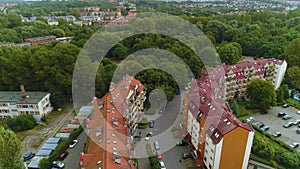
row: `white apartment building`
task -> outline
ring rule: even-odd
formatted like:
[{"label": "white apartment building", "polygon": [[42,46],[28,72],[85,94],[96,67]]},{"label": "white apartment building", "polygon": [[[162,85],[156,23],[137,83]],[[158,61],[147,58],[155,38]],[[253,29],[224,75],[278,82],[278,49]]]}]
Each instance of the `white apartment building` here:
[{"label": "white apartment building", "polygon": [[26,92],[26,96],[22,95],[22,93],[20,92],[8,92],[0,91],[0,119],[4,119],[8,117],[8,116],[13,117],[15,117],[21,114],[30,114],[34,116],[39,122],[43,116],[46,115],[53,110],[53,107],[51,107],[50,98],[50,93],[42,92]]}]

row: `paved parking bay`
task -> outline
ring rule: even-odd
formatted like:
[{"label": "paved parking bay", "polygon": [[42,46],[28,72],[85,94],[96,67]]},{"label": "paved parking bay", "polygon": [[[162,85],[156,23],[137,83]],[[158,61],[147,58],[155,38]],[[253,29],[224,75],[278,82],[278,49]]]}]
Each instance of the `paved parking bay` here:
[{"label": "paved parking bay", "polygon": [[[293,121],[297,119],[300,119],[300,114],[295,113],[298,110],[292,107],[285,108],[281,107],[274,107],[270,109],[269,109],[267,114],[264,115],[258,114],[252,116],[256,119],[256,121],[252,123],[256,124],[260,122],[264,123],[266,125],[270,126],[270,130],[266,132],[273,133],[277,131],[281,132],[283,135],[277,138],[281,140],[284,142],[289,145],[293,142],[297,142],[300,143],[300,134],[297,134],[295,130],[300,129],[298,126],[292,126],[288,128],[283,128],[283,124],[289,121]],[[288,120],[283,120],[282,117],[277,117],[278,112],[284,112],[292,116],[292,118]],[[297,150],[300,151],[300,147],[298,147]]]}]

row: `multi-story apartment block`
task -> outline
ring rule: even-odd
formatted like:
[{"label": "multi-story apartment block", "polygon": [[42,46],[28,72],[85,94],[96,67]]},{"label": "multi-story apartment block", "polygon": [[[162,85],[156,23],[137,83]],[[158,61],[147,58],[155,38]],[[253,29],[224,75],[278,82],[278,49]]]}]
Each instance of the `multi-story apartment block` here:
[{"label": "multi-story apartment block", "polygon": [[233,65],[223,65],[211,70],[202,70],[200,80],[194,80],[191,84],[191,88],[185,99],[184,116],[184,128],[188,133],[187,137],[190,141],[191,145],[194,150],[195,162],[194,166],[202,166],[211,169],[226,169],[230,168],[239,169],[246,169],[247,167],[252,145],[254,135],[254,131],[250,123],[242,123],[238,118],[234,116],[226,101],[238,97],[242,97],[246,96],[246,85],[256,78],[260,78],[269,81],[274,85],[275,89],[279,87],[284,75],[286,68],[286,62],[274,59],[259,59],[251,62],[243,62]]},{"label": "multi-story apartment block", "polygon": [[144,86],[137,80],[130,76],[128,76],[117,84],[111,84],[109,91],[102,99],[95,98],[93,101],[93,112],[86,121],[86,130],[89,136],[86,153],[81,153],[80,158],[80,165],[82,169],[92,169],[96,168],[109,169],[113,168],[116,169],[124,169],[122,168],[135,169],[135,164],[131,159],[133,151],[131,144],[132,136],[137,132],[137,125],[143,113],[143,103],[145,100]]},{"label": "multi-story apartment block", "polygon": [[225,72],[225,77],[226,83],[225,81],[226,93],[226,99],[232,99],[237,96],[240,97],[244,97],[246,93],[246,85],[250,83],[254,79],[258,78],[266,80],[270,82],[275,86],[275,91],[279,88],[284,76],[287,66],[286,61],[273,59],[260,59],[253,61],[247,61],[235,64],[236,65],[222,65]]},{"label": "multi-story apartment block", "polygon": [[43,116],[46,115],[53,110],[53,107],[51,107],[50,98],[50,93],[40,92],[26,92],[26,95],[24,95],[20,92],[0,92],[0,119],[4,119],[8,117],[8,116],[15,117],[21,114],[32,114],[39,122]]}]

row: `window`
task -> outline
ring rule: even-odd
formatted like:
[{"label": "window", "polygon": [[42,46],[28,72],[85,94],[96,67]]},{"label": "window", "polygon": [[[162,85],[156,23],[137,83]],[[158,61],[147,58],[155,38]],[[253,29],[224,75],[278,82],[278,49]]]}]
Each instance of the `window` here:
[{"label": "window", "polygon": [[219,133],[217,132],[213,135],[217,138],[219,137]]},{"label": "window", "polygon": [[212,167],[211,163],[210,165],[209,163],[209,168],[211,169]]},{"label": "window", "polygon": [[215,128],[213,125],[210,127],[210,131],[213,132]]},{"label": "window", "polygon": [[214,150],[212,149],[211,148],[211,152],[214,153]]},{"label": "window", "polygon": [[208,158],[204,157],[204,161],[207,161],[207,159]]}]

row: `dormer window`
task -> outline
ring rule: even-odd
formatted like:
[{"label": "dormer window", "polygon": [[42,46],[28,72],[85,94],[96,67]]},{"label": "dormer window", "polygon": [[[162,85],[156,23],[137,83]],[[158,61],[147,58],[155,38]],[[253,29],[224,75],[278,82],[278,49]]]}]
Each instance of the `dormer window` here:
[{"label": "dormer window", "polygon": [[220,136],[218,132],[217,132],[213,135],[217,138]]}]

